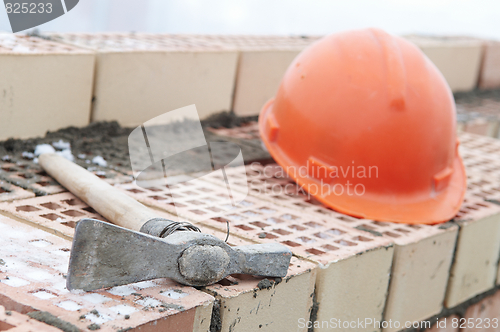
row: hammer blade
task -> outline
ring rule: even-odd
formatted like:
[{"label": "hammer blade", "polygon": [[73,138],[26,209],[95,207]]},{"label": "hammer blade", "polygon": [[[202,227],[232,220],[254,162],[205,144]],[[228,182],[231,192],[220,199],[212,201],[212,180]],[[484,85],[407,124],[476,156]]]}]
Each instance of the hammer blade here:
[{"label": "hammer blade", "polygon": [[292,253],[285,246],[277,244],[266,244],[231,247],[216,237],[206,234],[185,231],[177,232],[165,238],[156,237],[93,219],[82,219],[76,226],[67,278],[67,289],[93,290],[160,278],[170,278],[182,284],[194,286],[205,286],[216,282],[231,274],[241,273],[272,277],[282,277],[286,275]]}]

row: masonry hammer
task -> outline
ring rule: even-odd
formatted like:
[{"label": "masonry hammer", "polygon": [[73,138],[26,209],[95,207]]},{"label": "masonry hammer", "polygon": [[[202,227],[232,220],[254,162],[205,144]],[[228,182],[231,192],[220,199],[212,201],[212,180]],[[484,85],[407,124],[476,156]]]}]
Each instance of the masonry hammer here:
[{"label": "masonry hammer", "polygon": [[159,278],[170,278],[182,284],[193,286],[203,286],[215,283],[231,274],[247,274],[271,277],[284,277],[287,273],[292,253],[288,248],[277,243],[248,245],[232,247],[215,236],[201,233],[198,227],[186,222],[177,222],[156,216],[153,211],[83,168],[59,155],[49,153],[39,156],[39,165],[63,186],[90,206],[113,224],[93,219],[82,219],[76,225],[67,277],[67,289],[75,289],[92,290]]}]

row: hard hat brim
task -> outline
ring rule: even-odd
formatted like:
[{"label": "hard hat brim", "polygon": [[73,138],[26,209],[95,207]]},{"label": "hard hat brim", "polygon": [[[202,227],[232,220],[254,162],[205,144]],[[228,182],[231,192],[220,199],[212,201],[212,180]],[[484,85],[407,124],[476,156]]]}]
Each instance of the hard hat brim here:
[{"label": "hard hat brim", "polygon": [[[453,163],[453,170],[447,186],[438,192],[431,191],[425,197],[419,196],[413,199],[406,197],[400,199],[396,196],[384,197],[373,195],[356,196],[344,194],[338,195],[332,192],[325,194],[308,192],[316,199],[328,207],[345,214],[359,218],[400,223],[415,224],[436,224],[446,222],[454,218],[459,211],[463,201],[466,189],[466,173],[461,157],[457,154]],[[301,175],[300,172],[289,172],[289,167],[300,167],[305,165],[297,165],[281,150],[276,142],[276,137],[279,133],[278,127],[269,129],[269,123],[273,123],[271,116],[274,102],[272,98],[263,108],[259,117],[259,128],[262,140],[273,158],[301,188],[309,188],[319,181],[315,178]]]}]

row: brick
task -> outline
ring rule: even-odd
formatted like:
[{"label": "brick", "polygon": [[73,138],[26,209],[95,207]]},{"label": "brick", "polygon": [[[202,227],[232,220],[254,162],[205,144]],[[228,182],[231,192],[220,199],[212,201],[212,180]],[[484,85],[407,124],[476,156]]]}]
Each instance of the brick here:
[{"label": "brick", "polygon": [[462,329],[459,331],[468,332],[480,331],[489,332],[498,331],[500,327],[500,292],[498,291],[493,295],[489,296],[477,303],[467,308],[463,319],[460,323]]},{"label": "brick", "polygon": [[[253,316],[246,315],[239,317],[242,326],[255,323],[268,324],[271,332],[272,321],[279,326],[291,326],[288,318],[293,317],[296,323],[300,318],[308,319],[312,304],[312,300],[310,296],[313,292],[316,275],[315,265],[309,262],[294,258],[297,266],[288,273],[287,278],[291,280],[280,285],[278,295],[273,294],[272,298],[273,304],[257,310],[259,303],[253,300],[241,303],[239,296],[246,297],[255,294],[261,299],[271,296],[267,289],[259,290],[257,285],[264,278],[259,278],[247,276],[231,276],[232,282],[223,281],[213,286],[222,293],[217,292],[216,298],[226,303],[226,308],[222,308],[222,313],[232,311],[233,300],[242,313],[254,312]],[[69,239],[74,236],[74,226],[81,218],[90,218],[105,220],[102,216],[91,212],[94,211],[80,200],[70,193],[65,193],[20,201],[16,204],[5,206],[0,206],[0,210],[10,211],[16,217],[43,228],[49,232],[64,236]],[[282,304],[285,299],[290,300],[289,296],[292,292],[296,302],[287,307],[294,314],[282,315]],[[205,233],[214,235],[223,240],[227,235],[223,232],[219,231],[197,224]],[[237,236],[230,236],[229,241],[230,245],[245,245],[255,243],[248,240],[244,240]],[[221,320],[226,332],[228,327],[233,323],[231,314],[226,314]],[[52,221],[40,216],[53,214],[66,219]],[[70,208],[80,214],[75,217],[70,217],[62,213]],[[180,220],[172,215],[158,211],[158,215],[173,220]],[[217,285],[226,285],[232,284],[220,290]],[[215,290],[206,288],[208,293],[215,294]],[[36,211],[26,211],[34,208],[40,209]],[[19,206],[23,209],[18,211]],[[224,293],[227,289],[229,293]]]},{"label": "brick", "polygon": [[490,120],[486,118],[476,118],[465,123],[464,132],[481,135],[492,137],[497,137],[498,133],[498,121]]},{"label": "brick", "polygon": [[70,126],[84,126],[89,123],[92,94],[94,63],[95,57],[91,51],[52,42],[37,38],[4,33],[0,35],[0,61],[1,65],[0,78],[0,88],[3,92],[3,97],[0,102],[0,141],[11,137],[22,138],[42,136],[48,131]]},{"label": "brick", "polygon": [[296,56],[306,47],[311,43],[320,37],[313,36],[304,38],[272,36],[220,36],[216,36],[217,40],[226,45],[230,45],[236,47],[239,52],[238,71],[237,71],[235,92],[233,104],[233,109],[236,115],[241,116],[251,116],[258,115],[266,102],[275,96],[277,90],[286,70]]},{"label": "brick", "polygon": [[[0,157],[0,180],[13,184],[17,187],[25,189],[25,193],[18,190],[18,194],[27,197],[45,195],[55,194],[67,191],[61,186],[42,169],[39,165],[34,162],[32,158],[23,157],[20,155],[5,155]],[[96,165],[86,163],[86,161],[78,158],[74,161],[107,182],[111,184],[128,182],[132,182],[132,177],[128,175],[123,174],[111,169],[107,169]]]},{"label": "brick", "polygon": [[[241,177],[238,181],[233,181],[232,185],[235,190],[244,190],[247,183],[249,187],[249,194],[258,198],[289,209],[290,213],[306,213],[329,223],[333,223],[352,230],[361,231],[365,234],[380,236],[384,240],[394,242],[394,259],[392,265],[392,272],[385,312],[385,319],[402,322],[407,321],[419,321],[440,313],[441,311],[458,231],[458,227],[449,224],[445,227],[424,225],[409,225],[379,222],[355,218],[340,214],[326,207],[299,188],[283,171],[281,167],[271,164],[265,167],[253,164],[246,167],[246,180],[238,174],[242,172],[232,168],[226,171],[228,177]],[[203,177],[214,184],[218,179],[213,175]],[[414,301],[407,301],[410,296]],[[430,291],[422,292],[422,288]]]},{"label": "brick", "polygon": [[436,66],[441,72],[447,81],[452,91],[469,91],[474,89],[478,81],[483,51],[483,41],[478,39],[462,37],[445,37],[415,36],[405,36],[404,38],[417,45],[424,53]]},{"label": "brick", "polygon": [[467,197],[459,213],[455,219],[460,228],[455,255],[454,263],[451,270],[446,299],[445,306],[449,308],[453,307],[469,299],[494,287],[497,273],[500,248],[500,206],[486,202],[482,200],[478,200]]},{"label": "brick", "polygon": [[60,330],[54,327],[45,324],[33,319],[26,315],[24,315],[14,311],[5,310],[5,307],[0,305],[0,331],[23,332],[27,331],[40,332],[59,332]]},{"label": "brick", "polygon": [[[83,330],[87,331],[89,325],[93,323],[100,325],[102,331],[114,331],[131,327],[131,330],[151,331],[159,329],[181,331],[207,331],[210,324],[213,297],[190,287],[182,286],[168,279],[160,279],[91,292],[73,291],[69,292],[65,287],[64,275],[68,269],[69,250],[71,242],[4,217],[0,217],[1,240],[4,244],[0,250],[0,254],[3,263],[0,267],[0,304],[11,310],[24,314],[34,311],[45,311]],[[130,320],[124,316],[129,314]]]},{"label": "brick", "polygon": [[[431,332],[459,332],[459,321],[460,317],[456,315],[451,315],[449,316],[440,318],[430,329],[424,331]],[[453,323],[456,322],[456,324]]]},{"label": "brick", "polygon": [[206,42],[201,42],[191,39],[182,39],[167,35],[99,33],[100,34],[51,34],[51,38],[59,41],[92,49],[97,52],[97,64],[94,94],[95,98],[92,121],[104,121],[117,120],[123,126],[133,127],[164,113],[195,103],[201,118],[205,118],[211,114],[230,110],[237,64],[237,54],[235,50]]},{"label": "brick", "polygon": [[0,203],[0,211],[7,215],[17,219],[21,219],[33,225],[46,231],[63,237],[67,239],[72,239],[74,232],[74,228],[79,220],[83,218],[91,218],[107,221],[86,204],[69,192],[27,199],[10,202]]},{"label": "brick", "polygon": [[[284,278],[265,278],[246,275],[232,275],[213,285],[208,286],[203,289],[214,297],[220,302],[221,332],[242,331],[307,331],[298,327],[299,320],[308,321],[313,303],[314,288],[317,270],[315,264],[292,256],[292,258],[288,273]],[[227,233],[215,230],[201,224],[197,224],[204,233],[211,234],[221,239],[225,239]],[[254,242],[232,234],[227,241],[231,245],[248,245]]]},{"label": "brick", "polygon": [[500,42],[496,41],[485,41],[484,52],[481,70],[479,80],[479,87],[482,89],[494,89],[500,87]]},{"label": "brick", "polygon": [[34,193],[23,189],[17,186],[11,184],[5,181],[0,180],[0,202],[10,201],[34,197],[35,195]]},{"label": "brick", "polygon": [[[344,320],[355,320],[359,318],[372,317],[381,320],[387,291],[393,252],[392,241],[375,237],[369,234],[317,216],[273,205],[250,196],[246,197],[238,207],[231,208],[230,199],[226,189],[215,184],[198,180],[181,183],[169,188],[140,188],[133,184],[126,184],[117,186],[133,197],[145,204],[176,214],[183,218],[224,231],[226,230],[226,219],[231,222],[231,233],[259,243],[278,242],[289,247],[296,256],[318,263],[320,267],[316,281],[316,292],[317,300],[320,304],[317,314],[317,320],[329,320],[332,316]],[[365,268],[370,270],[370,275],[359,272]]]}]

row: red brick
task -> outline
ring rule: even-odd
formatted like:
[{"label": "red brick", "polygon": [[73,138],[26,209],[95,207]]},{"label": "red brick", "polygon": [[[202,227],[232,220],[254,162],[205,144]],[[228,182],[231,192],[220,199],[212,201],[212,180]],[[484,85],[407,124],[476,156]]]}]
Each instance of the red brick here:
[{"label": "red brick", "polygon": [[479,302],[471,306],[467,309],[463,320],[460,322],[462,327],[461,332],[469,332],[478,331],[491,332],[500,330],[500,291],[498,291],[493,295],[485,298]]},{"label": "red brick", "polygon": [[[69,292],[65,287],[65,274],[68,268],[69,250],[71,242],[4,217],[0,217],[0,239],[3,244],[0,250],[1,263],[0,268],[0,304],[11,310],[25,314],[34,311],[45,311],[84,330],[92,323],[100,324],[102,331],[115,331],[120,328],[130,327],[134,330],[147,331],[161,330],[188,331],[206,331],[210,324],[213,297],[190,287],[182,286],[168,279],[160,279],[91,292],[75,291]],[[92,314],[93,310],[97,310],[98,315]],[[128,314],[130,319],[124,318]]]}]

